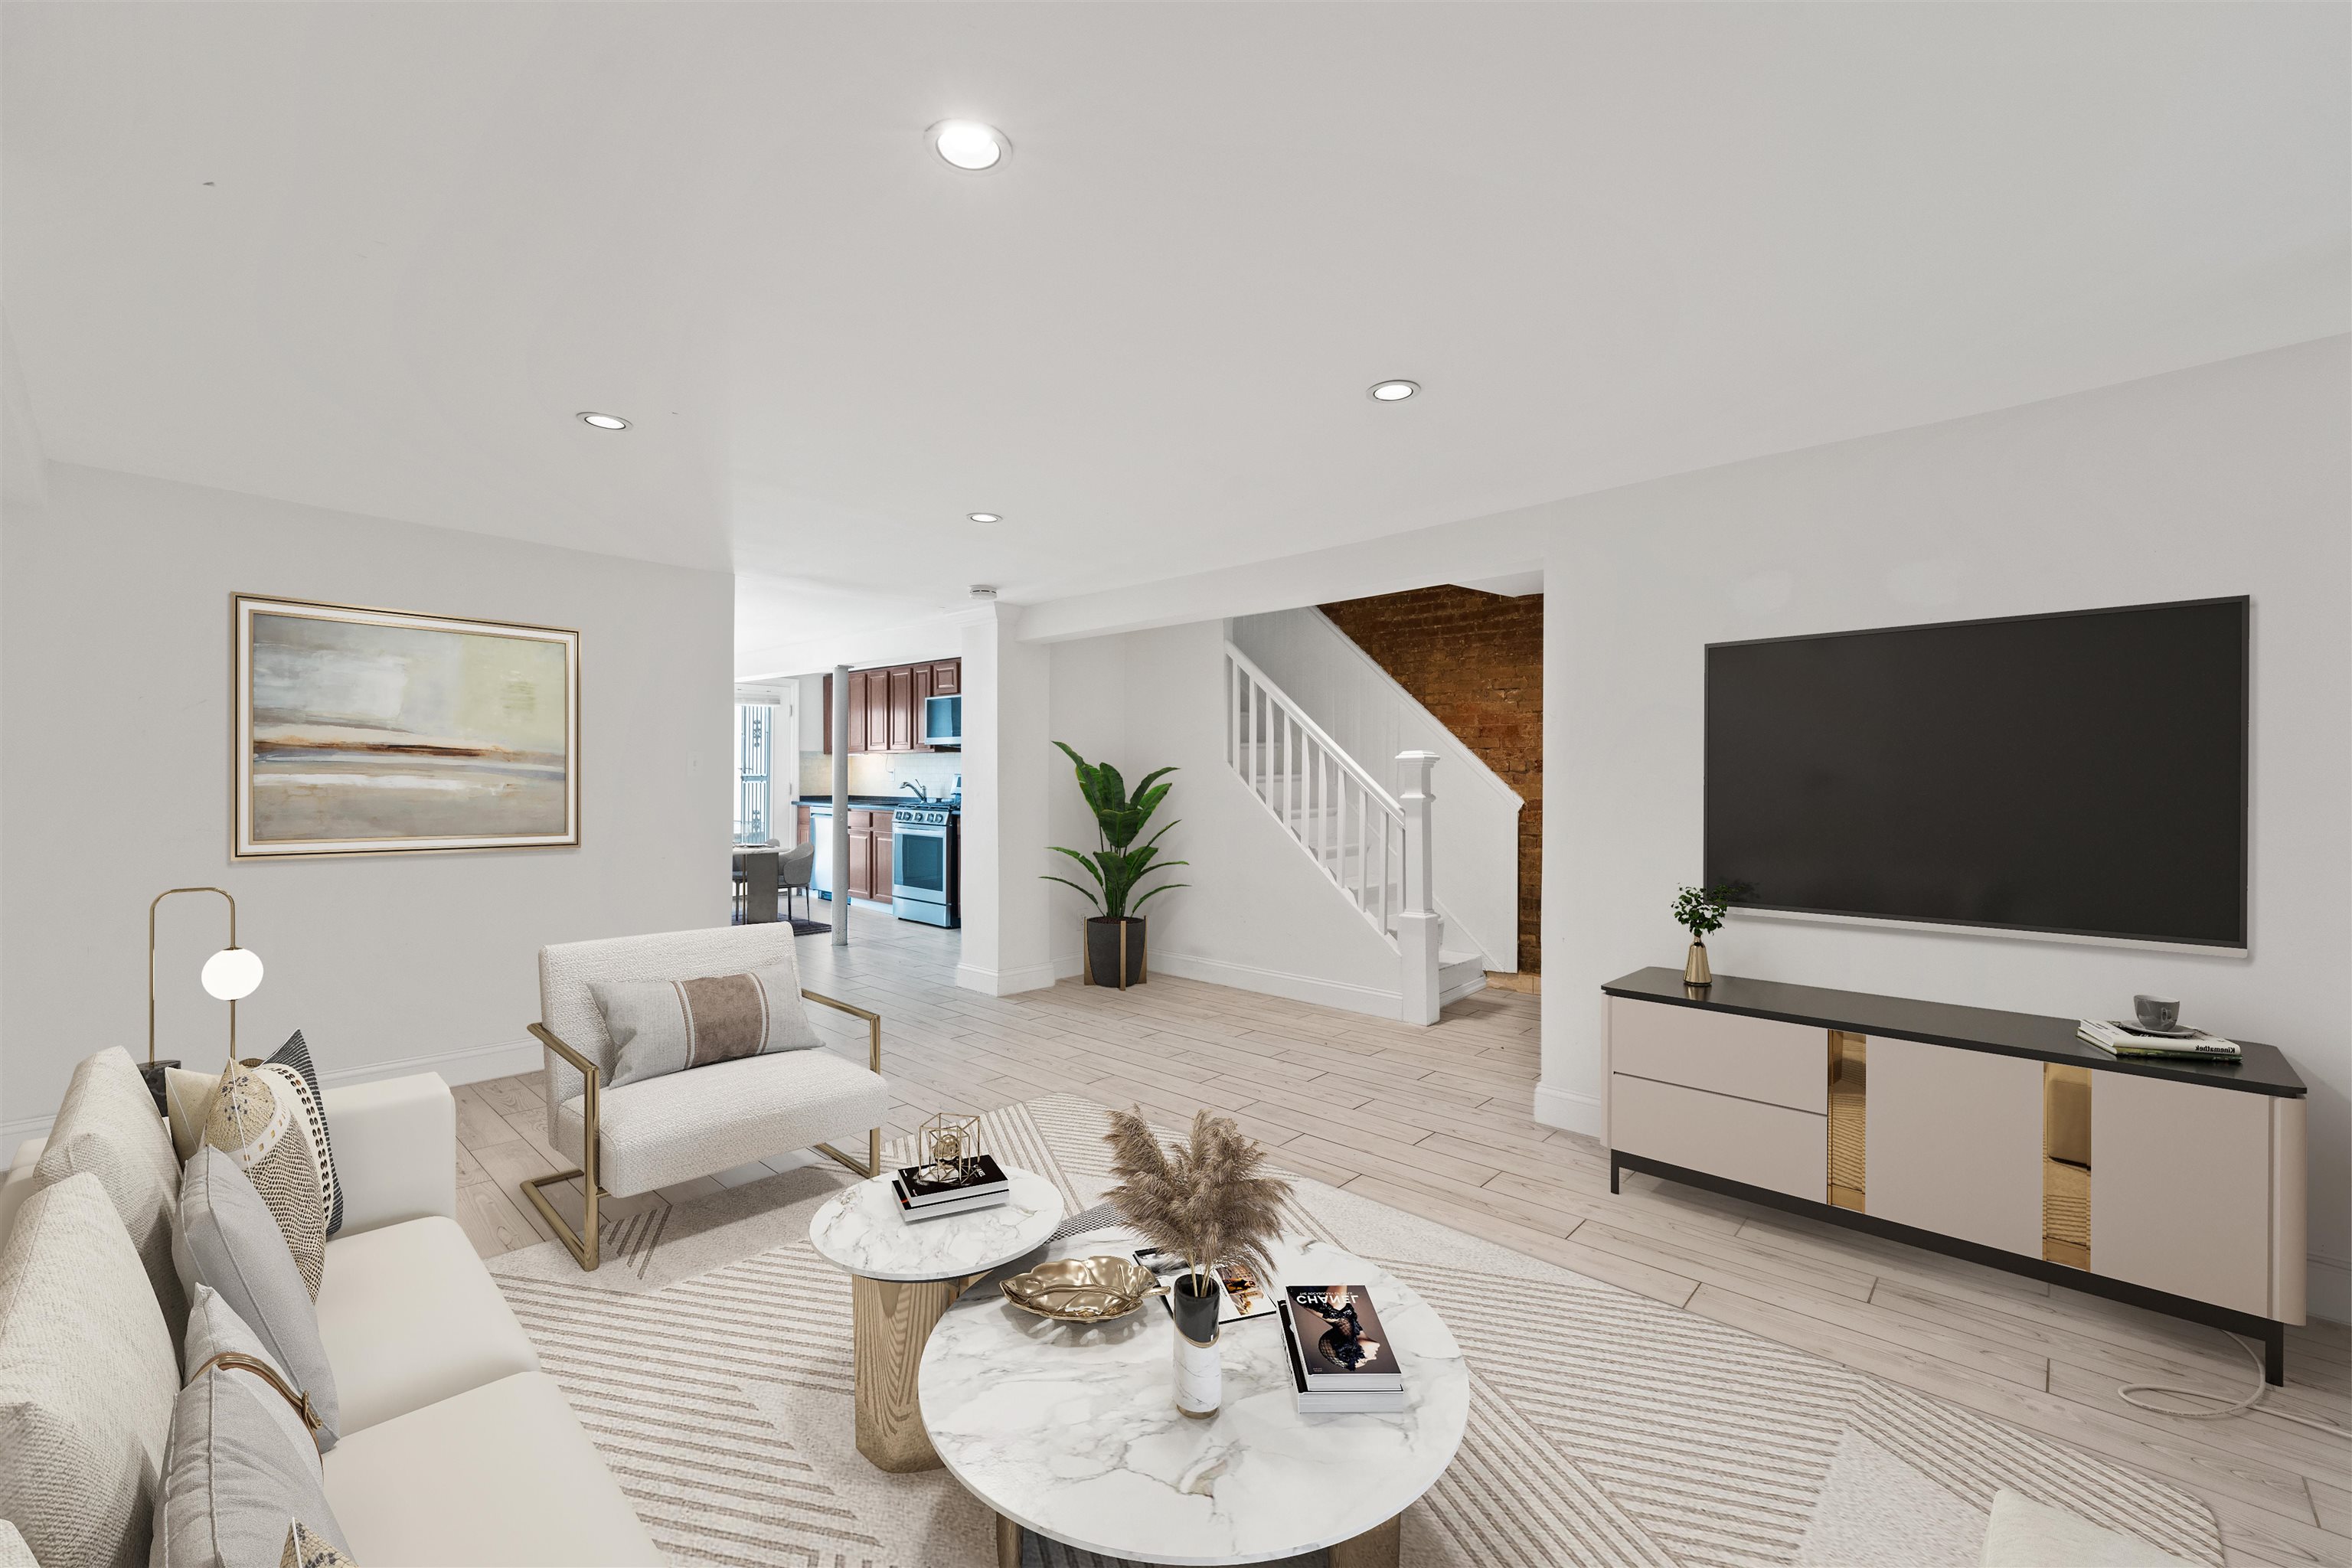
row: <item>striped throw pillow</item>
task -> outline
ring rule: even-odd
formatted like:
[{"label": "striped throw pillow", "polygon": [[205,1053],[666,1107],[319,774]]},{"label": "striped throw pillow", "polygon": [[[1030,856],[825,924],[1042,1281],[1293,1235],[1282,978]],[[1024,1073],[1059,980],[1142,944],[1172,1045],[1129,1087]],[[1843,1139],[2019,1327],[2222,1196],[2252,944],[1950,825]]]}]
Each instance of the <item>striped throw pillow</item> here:
[{"label": "striped throw pillow", "polygon": [[796,966],[785,964],[757,972],[676,981],[590,982],[590,987],[614,1047],[614,1065],[608,1081],[610,1087],[758,1055],[820,1047],[822,1042],[810,1023],[799,990]]}]

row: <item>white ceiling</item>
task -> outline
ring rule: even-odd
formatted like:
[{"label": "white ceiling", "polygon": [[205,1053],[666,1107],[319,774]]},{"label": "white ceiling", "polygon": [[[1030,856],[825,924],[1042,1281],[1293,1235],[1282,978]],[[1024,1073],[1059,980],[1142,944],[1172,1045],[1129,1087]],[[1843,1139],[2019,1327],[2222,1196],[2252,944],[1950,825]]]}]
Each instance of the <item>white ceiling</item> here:
[{"label": "white ceiling", "polygon": [[[2346,330],[2351,8],[2336,5],[8,4],[5,12],[5,313],[49,457],[404,519],[736,572],[744,672],[956,605],[974,581],[1029,604],[1328,548],[1701,466],[2014,404]],[[1017,150],[1001,173],[959,175],[920,145],[924,126],[953,114],[1003,125]],[[1391,374],[1422,381],[1423,397],[1378,405],[1363,389]],[[637,421],[608,436],[572,418],[593,407]]]}]

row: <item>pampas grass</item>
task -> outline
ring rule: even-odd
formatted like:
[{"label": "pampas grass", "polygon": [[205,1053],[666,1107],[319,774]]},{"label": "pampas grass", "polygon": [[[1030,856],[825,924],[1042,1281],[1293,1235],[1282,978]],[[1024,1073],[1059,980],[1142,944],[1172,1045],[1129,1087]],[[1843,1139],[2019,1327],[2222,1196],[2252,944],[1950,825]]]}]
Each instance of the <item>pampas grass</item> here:
[{"label": "pampas grass", "polygon": [[1266,1152],[1228,1118],[1214,1117],[1205,1109],[1196,1112],[1188,1141],[1162,1145],[1137,1110],[1113,1111],[1106,1141],[1113,1149],[1112,1173],[1121,1183],[1106,1194],[1126,1221],[1153,1247],[1185,1258],[1196,1277],[1218,1262],[1236,1263],[1264,1280],[1275,1273],[1266,1249],[1281,1232],[1280,1207],[1292,1193],[1288,1182],[1259,1173]]}]

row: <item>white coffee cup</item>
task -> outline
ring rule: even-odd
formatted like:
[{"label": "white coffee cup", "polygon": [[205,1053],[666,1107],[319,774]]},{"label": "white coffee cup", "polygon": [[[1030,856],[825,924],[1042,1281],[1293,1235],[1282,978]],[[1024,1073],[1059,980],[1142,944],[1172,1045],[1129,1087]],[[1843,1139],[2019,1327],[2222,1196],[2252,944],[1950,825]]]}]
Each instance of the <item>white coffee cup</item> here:
[{"label": "white coffee cup", "polygon": [[2177,1027],[2180,1005],[2178,999],[2141,994],[2134,996],[2134,1004],[2137,1021],[2142,1027],[2153,1031],[2169,1031]]}]

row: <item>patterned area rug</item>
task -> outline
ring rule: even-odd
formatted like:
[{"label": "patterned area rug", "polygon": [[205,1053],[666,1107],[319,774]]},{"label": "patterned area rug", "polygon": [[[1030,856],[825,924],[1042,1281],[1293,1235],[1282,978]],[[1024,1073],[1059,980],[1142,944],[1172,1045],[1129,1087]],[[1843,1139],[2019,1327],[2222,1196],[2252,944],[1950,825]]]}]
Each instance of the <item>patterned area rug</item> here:
[{"label": "patterned area rug", "polygon": [[[2093,1455],[1312,1181],[1297,1179],[1297,1226],[1386,1266],[1438,1306],[1468,1353],[1475,1379],[1470,1429],[1449,1473],[1404,1516],[1403,1562],[1412,1568],[1671,1568],[1790,1564],[1818,1568],[1973,1568],[1995,1489],[2013,1489],[2192,1563],[2222,1563],[2218,1531],[2204,1504],[2178,1489]],[[849,1283],[807,1243],[810,1214],[849,1178],[827,1162],[679,1206],[608,1222],[604,1267],[584,1275],[553,1242],[492,1260],[491,1271],[656,1542],[678,1563],[803,1568],[941,1568],[993,1563],[990,1516],[941,1471],[891,1477],[871,1468],[854,1450]],[[1053,1178],[1077,1216],[1109,1185],[1100,1107],[1059,1095],[987,1114],[983,1135],[999,1158]],[[1031,1538],[1024,1560],[1042,1568],[1114,1568],[1103,1559]]]}]

